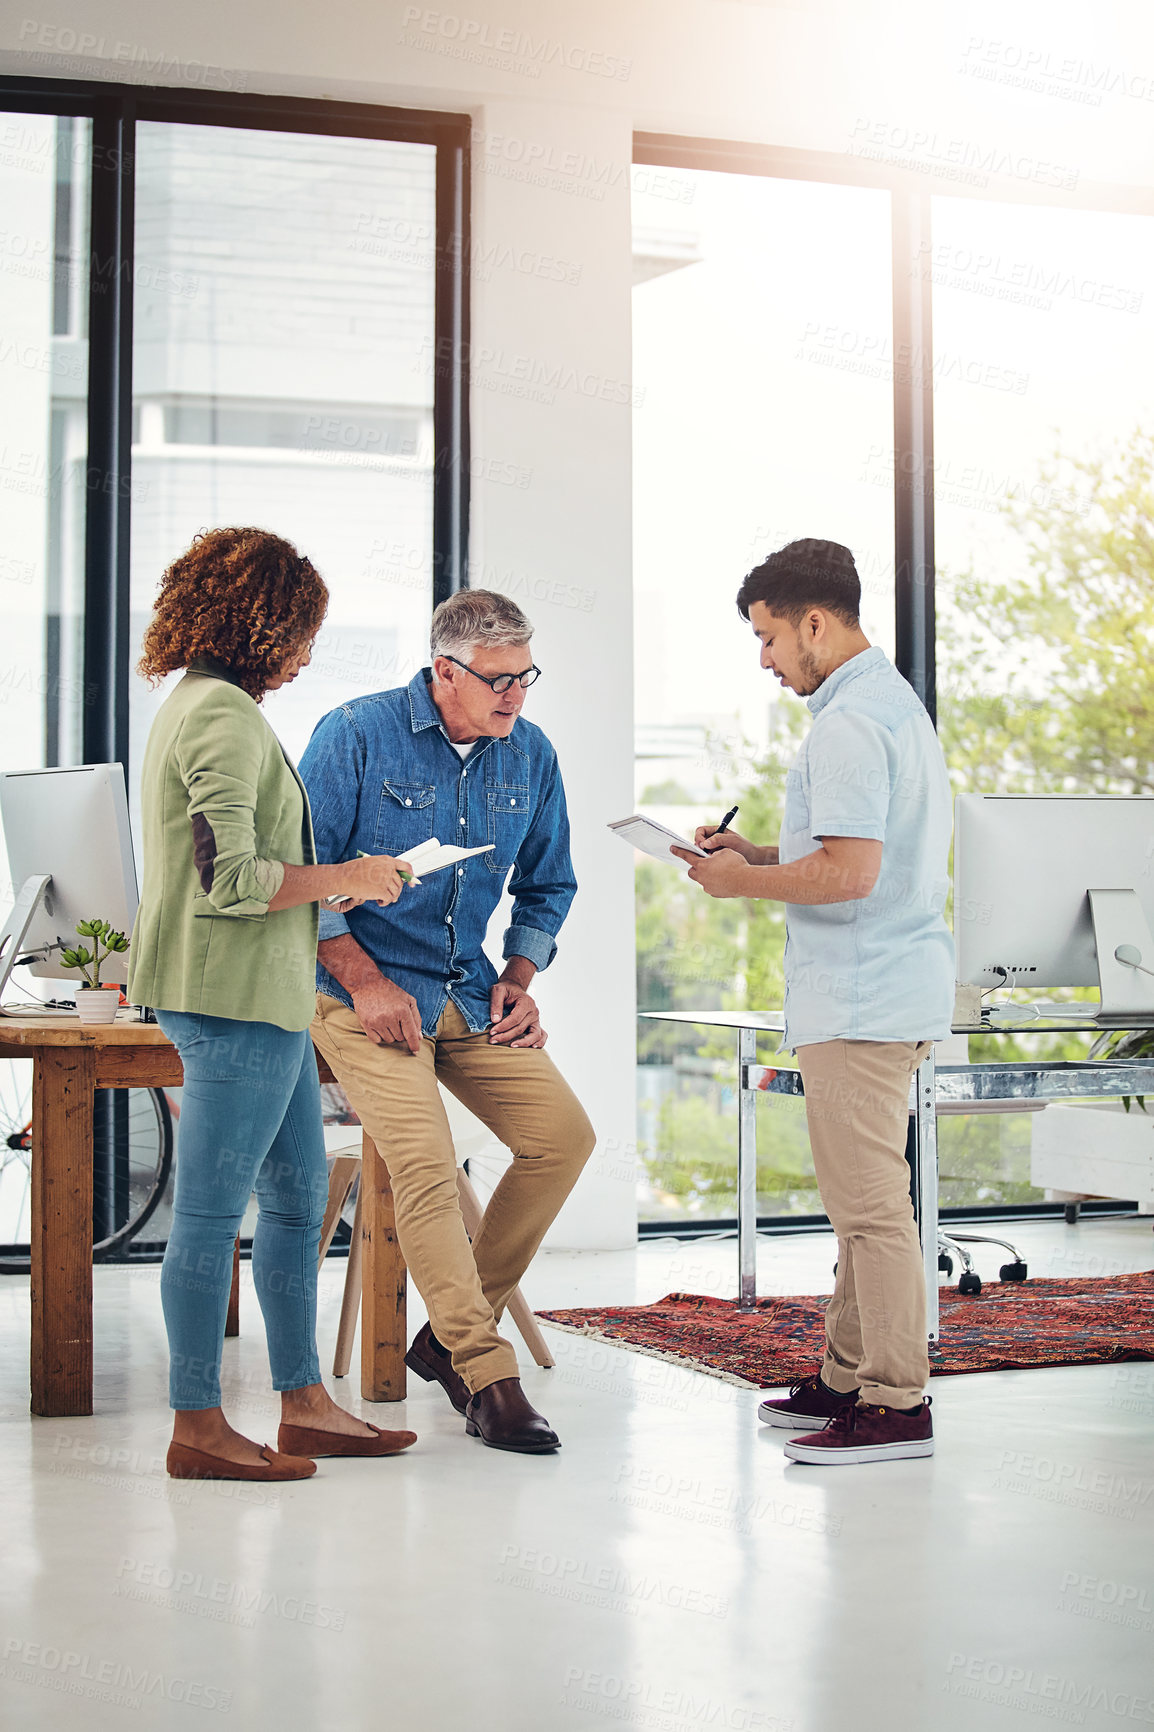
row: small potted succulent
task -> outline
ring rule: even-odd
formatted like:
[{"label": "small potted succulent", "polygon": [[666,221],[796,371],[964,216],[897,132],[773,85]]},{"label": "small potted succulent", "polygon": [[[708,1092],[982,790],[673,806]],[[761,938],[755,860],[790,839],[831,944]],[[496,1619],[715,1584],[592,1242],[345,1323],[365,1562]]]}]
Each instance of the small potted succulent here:
[{"label": "small potted succulent", "polygon": [[76,929],[79,938],[92,940],[92,952],[84,945],[62,951],[61,960],[66,967],[79,969],[84,983],[75,993],[79,1021],[86,1023],[112,1023],[119,1007],[119,989],[101,986],[99,975],[101,967],[109,955],[124,953],[129,947],[129,941],[123,933],[114,930],[107,921],[92,919],[79,922]]}]

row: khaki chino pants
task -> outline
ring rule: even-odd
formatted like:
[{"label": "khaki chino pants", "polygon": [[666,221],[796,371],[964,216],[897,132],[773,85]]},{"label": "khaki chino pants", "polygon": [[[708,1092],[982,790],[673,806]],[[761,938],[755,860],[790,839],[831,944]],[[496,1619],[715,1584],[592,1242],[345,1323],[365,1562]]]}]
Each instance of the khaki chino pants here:
[{"label": "khaki chino pants", "polygon": [[834,1040],[798,1048],[813,1159],[821,1198],[838,1240],[838,1265],[834,1292],[826,1314],[826,1346],[821,1375],[827,1385],[842,1394],[858,1389],[862,1401],[906,1409],[920,1402],[929,1376],[923,1259],[910,1196],[910,1173],[905,1157],[910,1079],[933,1043]]},{"label": "khaki chino pants", "polygon": [[[543,1050],[490,1044],[487,1032],[473,1034],[453,1001],[448,1000],[434,1038],[423,1038],[419,1052],[369,1041],[355,1012],[333,998],[319,993],[312,1036],[387,1166],[394,1195],[399,1246],[427,1308],[434,1335],[451,1352],[453,1365],[472,1393],[519,1372],[515,1349],[497,1332],[500,1315],[595,1146],[595,1133],[577,1098]],[[501,1140],[514,1156],[491,1198],[471,1247],[461,1215],[456,1180],[456,1153],[438,1083],[442,1084]]]}]

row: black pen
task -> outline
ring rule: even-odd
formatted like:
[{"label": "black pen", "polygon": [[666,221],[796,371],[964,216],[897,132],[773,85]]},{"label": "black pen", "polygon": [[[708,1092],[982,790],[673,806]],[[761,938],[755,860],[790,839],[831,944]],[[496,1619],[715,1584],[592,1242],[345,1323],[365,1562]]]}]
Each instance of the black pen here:
[{"label": "black pen", "polygon": [[739,808],[736,803],[725,815],[719,826],[711,834],[717,835],[725,832],[736,815]]}]

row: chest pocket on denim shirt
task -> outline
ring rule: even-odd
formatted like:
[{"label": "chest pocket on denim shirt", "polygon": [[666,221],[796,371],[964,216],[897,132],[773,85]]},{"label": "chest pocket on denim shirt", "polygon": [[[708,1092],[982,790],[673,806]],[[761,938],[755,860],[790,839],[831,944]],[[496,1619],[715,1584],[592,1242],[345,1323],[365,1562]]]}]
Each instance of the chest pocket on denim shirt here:
[{"label": "chest pocket on denim shirt", "polygon": [[485,840],[494,844],[493,850],[481,857],[493,872],[505,872],[511,867],[528,828],[530,816],[529,789],[524,786],[486,787],[487,817],[487,831]]},{"label": "chest pocket on denim shirt", "polygon": [[435,809],[435,785],[384,781],[382,789],[376,829],[376,848],[380,852],[401,858],[406,851],[434,835]]}]

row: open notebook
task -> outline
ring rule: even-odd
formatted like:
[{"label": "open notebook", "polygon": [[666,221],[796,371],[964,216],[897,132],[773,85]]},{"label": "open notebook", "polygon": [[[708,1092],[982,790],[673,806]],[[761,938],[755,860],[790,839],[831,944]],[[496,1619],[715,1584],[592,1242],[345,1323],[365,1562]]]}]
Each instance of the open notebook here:
[{"label": "open notebook", "polygon": [[412,884],[418,884],[422,877],[469,858],[491,850],[496,846],[491,843],[477,847],[465,848],[451,844],[443,844],[434,837],[408,850],[401,857],[413,870]]},{"label": "open notebook", "polygon": [[[464,848],[450,844],[443,844],[435,836],[406,851],[404,855],[399,857],[414,869],[412,878],[406,871],[400,874],[407,884],[418,885],[424,876],[455,864],[462,860],[492,850],[495,845],[491,843],[473,848]],[[323,906],[338,908],[347,898],[338,894],[323,898]],[[364,851],[359,849],[358,854],[363,856]]]}]

